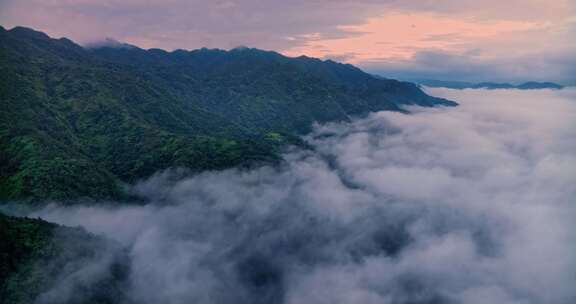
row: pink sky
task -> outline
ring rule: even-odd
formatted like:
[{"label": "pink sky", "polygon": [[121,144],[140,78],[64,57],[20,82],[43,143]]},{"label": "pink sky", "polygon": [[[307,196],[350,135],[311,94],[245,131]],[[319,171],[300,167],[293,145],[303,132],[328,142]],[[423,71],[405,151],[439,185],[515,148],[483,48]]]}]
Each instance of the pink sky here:
[{"label": "pink sky", "polygon": [[527,31],[543,29],[550,25],[546,22],[515,20],[501,20],[479,21],[473,19],[435,14],[424,12],[416,13],[395,13],[369,18],[364,24],[339,27],[344,31],[359,34],[349,37],[334,39],[323,39],[320,33],[307,34],[309,38],[304,45],[294,47],[283,51],[285,54],[295,56],[302,54],[318,57],[326,57],[343,55],[348,62],[357,63],[369,60],[382,60],[409,59],[418,51],[428,49],[456,52],[467,51],[469,42],[480,45],[499,44],[509,38]]},{"label": "pink sky", "polygon": [[[0,24],[6,27],[20,25],[32,27],[56,37],[65,36],[82,43],[110,37],[145,48],[188,49],[203,47],[231,48],[242,45],[274,50],[290,56],[307,55],[352,63],[373,71],[395,71],[401,74],[424,74],[450,76],[450,69],[455,72],[453,77],[470,77],[484,73],[490,74],[489,68],[499,69],[495,72],[503,78],[520,79],[529,71],[538,71],[537,77],[568,82],[575,80],[576,50],[576,0],[486,0],[482,1],[460,0],[356,0],[309,0],[275,1],[271,0],[215,1],[178,0],[0,0]],[[446,64],[444,69],[436,62],[440,57]]]}]

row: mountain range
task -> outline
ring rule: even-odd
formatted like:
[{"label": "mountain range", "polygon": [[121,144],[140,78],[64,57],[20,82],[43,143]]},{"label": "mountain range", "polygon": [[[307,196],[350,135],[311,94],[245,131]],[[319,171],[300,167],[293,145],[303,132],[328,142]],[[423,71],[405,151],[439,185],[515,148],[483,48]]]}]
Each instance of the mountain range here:
[{"label": "mountain range", "polygon": [[[407,112],[406,106],[455,106],[455,102],[429,96],[413,83],[374,77],[351,65],[305,57],[290,58],[275,52],[246,48],[228,50],[210,49],[165,51],[158,49],[143,49],[111,40],[83,47],[66,38],[54,39],[41,32],[22,27],[7,30],[0,27],[0,193],[0,203],[9,201],[27,205],[46,200],[57,200],[69,204],[91,200],[113,199],[119,201],[132,199],[128,185],[167,168],[186,168],[190,173],[281,162],[280,152],[288,145],[306,146],[298,137],[310,131],[315,123],[346,121],[381,110]],[[13,217],[0,213],[0,298],[3,303],[62,303],[45,293],[57,282],[74,276],[81,266],[104,257],[112,263],[98,282],[78,280],[69,292],[74,303],[123,303],[128,263],[121,250],[102,251],[114,243],[77,228],[63,227],[37,219]]]},{"label": "mountain range", "polygon": [[481,82],[477,83],[469,82],[452,81],[436,80],[432,80],[428,79],[426,80],[415,80],[413,81],[423,86],[434,87],[440,87],[456,89],[469,89],[467,88],[476,89],[518,89],[522,90],[541,89],[561,89],[565,86],[556,83],[550,82],[538,82],[532,81],[519,84],[502,83],[494,82]]},{"label": "mountain range", "polygon": [[344,121],[376,111],[405,111],[405,105],[430,106],[440,105],[453,106],[454,102],[429,96],[412,83],[374,77],[351,65],[305,57],[290,58],[275,52],[249,48],[240,48],[229,50],[209,49],[165,51],[160,49],[144,49],[113,41],[83,47],[66,38],[54,39],[41,32],[22,27],[7,30],[0,28],[0,174],[0,200],[35,200],[48,199],[74,202],[77,198],[106,199],[130,198],[125,186],[167,168],[179,167],[196,172],[280,161],[279,154],[285,145],[300,144],[298,136],[311,130],[314,123]]}]

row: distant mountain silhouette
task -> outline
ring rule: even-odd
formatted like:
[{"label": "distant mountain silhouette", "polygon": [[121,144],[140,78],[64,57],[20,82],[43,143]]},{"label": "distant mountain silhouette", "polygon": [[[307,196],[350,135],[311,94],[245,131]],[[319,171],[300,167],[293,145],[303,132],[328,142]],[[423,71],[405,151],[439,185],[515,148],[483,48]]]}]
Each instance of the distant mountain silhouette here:
[{"label": "distant mountain silhouette", "polygon": [[476,89],[519,89],[523,90],[536,89],[560,89],[564,88],[564,86],[551,82],[535,82],[533,81],[515,85],[508,83],[484,82],[477,83],[465,82],[454,81],[432,80],[426,79],[428,80],[415,80],[414,82],[418,83],[418,84],[430,87],[441,87],[457,89],[475,88]]}]

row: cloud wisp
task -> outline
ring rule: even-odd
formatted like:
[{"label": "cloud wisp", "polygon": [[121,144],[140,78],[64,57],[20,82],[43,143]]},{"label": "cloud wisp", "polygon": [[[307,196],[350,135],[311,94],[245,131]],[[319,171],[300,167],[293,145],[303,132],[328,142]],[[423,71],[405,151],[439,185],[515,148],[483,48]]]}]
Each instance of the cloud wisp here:
[{"label": "cloud wisp", "polygon": [[383,111],[348,124],[320,125],[306,138],[316,151],[293,151],[285,155],[286,163],[279,168],[265,167],[250,171],[227,171],[201,174],[192,178],[174,180],[169,172],[161,173],[135,186],[134,190],[154,201],[146,206],[107,207],[89,206],[66,207],[54,204],[29,214],[66,225],[79,226],[117,241],[125,247],[130,258],[128,297],[138,303],[484,303],[568,304],[576,302],[576,230],[574,226],[576,187],[576,90],[499,91],[434,89],[429,93],[459,101],[461,105],[455,108],[415,109],[411,115]]}]

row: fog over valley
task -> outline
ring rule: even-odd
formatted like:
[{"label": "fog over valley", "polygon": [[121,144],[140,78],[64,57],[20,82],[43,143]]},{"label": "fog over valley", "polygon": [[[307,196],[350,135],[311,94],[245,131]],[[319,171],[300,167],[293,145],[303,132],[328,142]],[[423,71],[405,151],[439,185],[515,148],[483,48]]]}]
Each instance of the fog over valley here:
[{"label": "fog over valley", "polygon": [[88,287],[109,277],[121,277],[122,303],[291,304],[373,303],[560,304],[576,303],[576,205],[576,89],[568,87],[560,90],[505,90],[425,88],[428,94],[459,102],[458,107],[408,108],[410,114],[389,111],[374,113],[351,122],[316,125],[313,132],[303,137],[312,149],[289,148],[278,166],[205,172],[183,178],[178,169],[159,172],[133,186],[132,192],[148,199],[149,204],[132,205],[103,202],[91,205],[67,205],[55,202],[31,210],[15,204],[1,206],[3,212],[42,219],[68,226],[78,226],[107,240],[97,256],[81,260],[70,259],[53,287],[38,298],[37,303],[79,303]]}]

